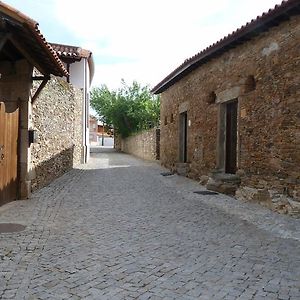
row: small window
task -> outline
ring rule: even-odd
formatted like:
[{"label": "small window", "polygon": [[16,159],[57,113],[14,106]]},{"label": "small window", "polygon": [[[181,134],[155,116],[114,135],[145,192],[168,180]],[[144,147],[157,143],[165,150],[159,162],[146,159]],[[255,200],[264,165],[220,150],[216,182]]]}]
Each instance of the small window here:
[{"label": "small window", "polygon": [[165,115],[164,125],[167,125],[168,123],[167,115],[166,117]]},{"label": "small window", "polygon": [[249,75],[246,80],[245,83],[245,93],[247,93],[255,90],[256,88],[256,83],[255,79],[253,75]]},{"label": "small window", "polygon": [[212,104],[216,102],[217,95],[216,94],[213,90],[211,93],[209,93],[207,101],[208,104]]},{"label": "small window", "polygon": [[170,122],[173,123],[174,121],[174,116],[172,112],[170,119]]}]

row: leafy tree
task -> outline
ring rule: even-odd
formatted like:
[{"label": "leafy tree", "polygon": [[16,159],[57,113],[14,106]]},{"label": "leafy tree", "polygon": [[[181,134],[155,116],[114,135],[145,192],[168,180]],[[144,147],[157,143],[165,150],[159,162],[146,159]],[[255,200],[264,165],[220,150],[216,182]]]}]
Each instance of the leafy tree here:
[{"label": "leafy tree", "polygon": [[159,122],[160,106],[159,97],[151,94],[149,87],[145,86],[142,86],[135,81],[131,85],[127,85],[123,79],[121,82],[121,88],[114,90],[109,90],[107,86],[105,85],[93,89],[91,93],[91,105],[96,111],[100,117],[101,120],[108,125],[113,126],[116,132],[120,134],[122,137],[126,137],[133,133],[147,129],[150,127],[157,126]]}]

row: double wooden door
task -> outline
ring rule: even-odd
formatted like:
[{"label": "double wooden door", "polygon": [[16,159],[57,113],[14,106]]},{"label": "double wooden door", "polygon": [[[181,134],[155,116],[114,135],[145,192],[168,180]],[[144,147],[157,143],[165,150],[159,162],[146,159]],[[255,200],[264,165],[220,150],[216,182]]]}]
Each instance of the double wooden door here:
[{"label": "double wooden door", "polygon": [[0,101],[0,205],[1,205],[10,201],[17,199],[18,185],[18,174],[17,170],[18,164],[18,137],[19,109],[11,113],[7,113],[5,109],[5,104]]}]

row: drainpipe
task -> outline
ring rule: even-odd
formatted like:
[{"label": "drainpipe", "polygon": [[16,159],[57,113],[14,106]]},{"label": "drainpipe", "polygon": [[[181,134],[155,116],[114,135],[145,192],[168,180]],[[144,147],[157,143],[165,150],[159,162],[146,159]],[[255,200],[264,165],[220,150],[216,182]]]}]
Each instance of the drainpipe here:
[{"label": "drainpipe", "polygon": [[[85,132],[86,116],[85,93],[85,78],[84,78],[83,89],[83,95],[82,112],[82,138],[83,156],[83,163],[86,163],[86,130]],[[85,64],[83,65],[84,71],[84,77],[85,77]]]},{"label": "drainpipe", "polygon": [[87,73],[87,59],[85,59],[85,84],[86,90],[85,88],[86,107],[87,115],[86,113],[87,118],[86,127],[86,140],[87,158],[87,162],[89,159],[89,106],[88,101],[89,103],[88,94],[88,90]]},{"label": "drainpipe", "polygon": [[84,156],[84,162],[85,164],[88,160],[89,156],[88,137],[88,125],[89,119],[88,102],[87,75],[86,59],[84,59],[84,66],[83,64],[84,72],[84,82],[83,95],[84,99],[83,104],[83,136]]}]

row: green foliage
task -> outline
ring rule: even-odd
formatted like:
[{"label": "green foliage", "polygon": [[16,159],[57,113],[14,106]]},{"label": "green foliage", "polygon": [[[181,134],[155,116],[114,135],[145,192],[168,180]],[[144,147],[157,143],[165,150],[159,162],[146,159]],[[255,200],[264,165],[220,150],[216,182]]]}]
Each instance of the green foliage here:
[{"label": "green foliage", "polygon": [[110,126],[114,127],[115,131],[123,137],[127,137],[133,133],[147,129],[159,125],[160,107],[159,97],[151,94],[150,90],[147,86],[143,87],[135,81],[129,86],[122,80],[122,86],[117,90],[109,90],[107,86],[103,85],[99,88],[94,88],[91,93],[91,105],[99,115],[101,120]]}]

